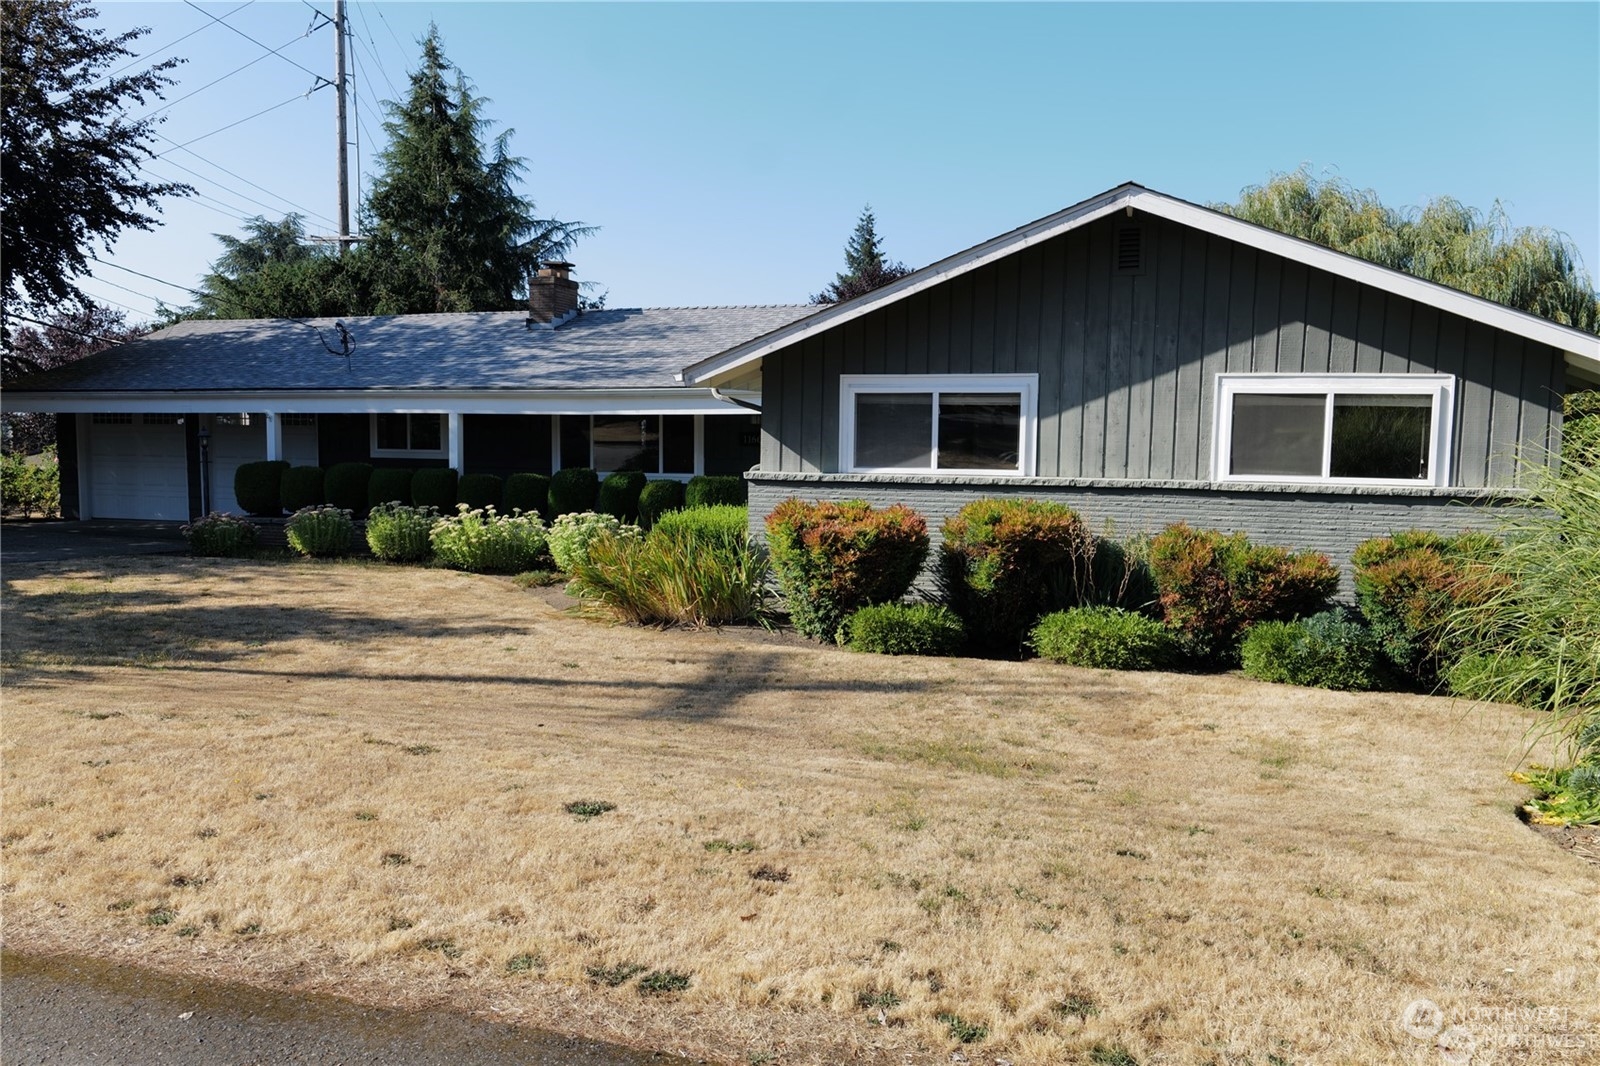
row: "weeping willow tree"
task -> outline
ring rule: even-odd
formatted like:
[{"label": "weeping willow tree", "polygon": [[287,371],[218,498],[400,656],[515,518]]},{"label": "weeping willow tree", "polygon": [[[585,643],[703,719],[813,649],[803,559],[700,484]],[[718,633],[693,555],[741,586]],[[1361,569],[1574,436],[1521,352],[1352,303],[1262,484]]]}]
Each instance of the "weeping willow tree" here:
[{"label": "weeping willow tree", "polygon": [[1486,213],[1448,197],[1436,198],[1417,210],[1386,207],[1372,190],[1361,190],[1341,178],[1319,179],[1303,168],[1243,190],[1237,203],[1212,206],[1237,217],[1579,329],[1600,334],[1600,298],[1570,239],[1553,229],[1513,226],[1498,200]]}]

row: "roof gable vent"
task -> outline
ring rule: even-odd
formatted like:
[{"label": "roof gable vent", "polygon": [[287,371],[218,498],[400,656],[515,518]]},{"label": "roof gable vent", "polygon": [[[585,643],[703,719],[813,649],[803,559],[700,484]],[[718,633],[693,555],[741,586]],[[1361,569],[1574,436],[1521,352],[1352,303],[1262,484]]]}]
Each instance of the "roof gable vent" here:
[{"label": "roof gable vent", "polygon": [[1144,227],[1136,224],[1125,224],[1117,226],[1114,250],[1114,273],[1121,275],[1141,275],[1144,271]]}]

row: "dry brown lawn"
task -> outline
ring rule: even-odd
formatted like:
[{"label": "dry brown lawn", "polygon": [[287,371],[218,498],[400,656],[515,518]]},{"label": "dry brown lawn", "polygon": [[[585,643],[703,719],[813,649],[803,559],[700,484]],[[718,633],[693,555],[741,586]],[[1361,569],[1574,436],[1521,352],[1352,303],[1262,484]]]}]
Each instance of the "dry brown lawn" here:
[{"label": "dry brown lawn", "polygon": [[[507,1019],[734,1063],[1005,1061],[1016,1063],[1433,1063],[1440,1052],[1400,1026],[1406,1005],[1424,997],[1442,1008],[1446,1042],[1476,1041],[1474,1063],[1580,1061],[1600,1046],[1599,871],[1516,821],[1523,790],[1505,777],[1522,752],[1523,714],[1432,698],[1330,694],[1217,677],[1079,671],[1044,664],[864,657],[758,632],[659,632],[613,627],[563,614],[558,599],[496,579],[422,569],[148,558],[6,568],[3,625],[3,915],[9,948],[76,953],[387,1002],[446,1004]],[[651,971],[687,975],[687,989],[649,994]],[[587,820],[563,809],[572,800],[616,804]]]}]

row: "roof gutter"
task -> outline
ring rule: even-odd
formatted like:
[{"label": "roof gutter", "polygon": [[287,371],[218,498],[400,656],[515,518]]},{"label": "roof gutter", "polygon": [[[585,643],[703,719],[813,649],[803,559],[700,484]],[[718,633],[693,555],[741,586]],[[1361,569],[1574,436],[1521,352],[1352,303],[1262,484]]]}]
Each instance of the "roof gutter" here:
[{"label": "roof gutter", "polygon": [[758,413],[762,413],[762,407],[755,403],[725,394],[719,388],[713,387],[709,391],[714,399],[741,407]]}]

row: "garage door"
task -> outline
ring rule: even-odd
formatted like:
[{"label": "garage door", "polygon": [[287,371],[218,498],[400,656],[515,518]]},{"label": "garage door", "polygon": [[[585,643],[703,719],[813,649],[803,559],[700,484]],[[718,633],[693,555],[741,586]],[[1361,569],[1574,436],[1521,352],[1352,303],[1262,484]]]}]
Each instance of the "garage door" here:
[{"label": "garage door", "polygon": [[[264,415],[258,413],[211,416],[210,443],[212,510],[243,513],[234,495],[234,483],[237,468],[244,463],[261,461],[265,458],[266,436]],[[282,428],[283,458],[292,465],[316,465],[318,455],[315,417],[311,415],[279,415]]]},{"label": "garage door", "polygon": [[184,428],[179,416],[158,414],[96,414],[91,416],[86,450],[90,515],[99,518],[186,520],[190,517]]}]

